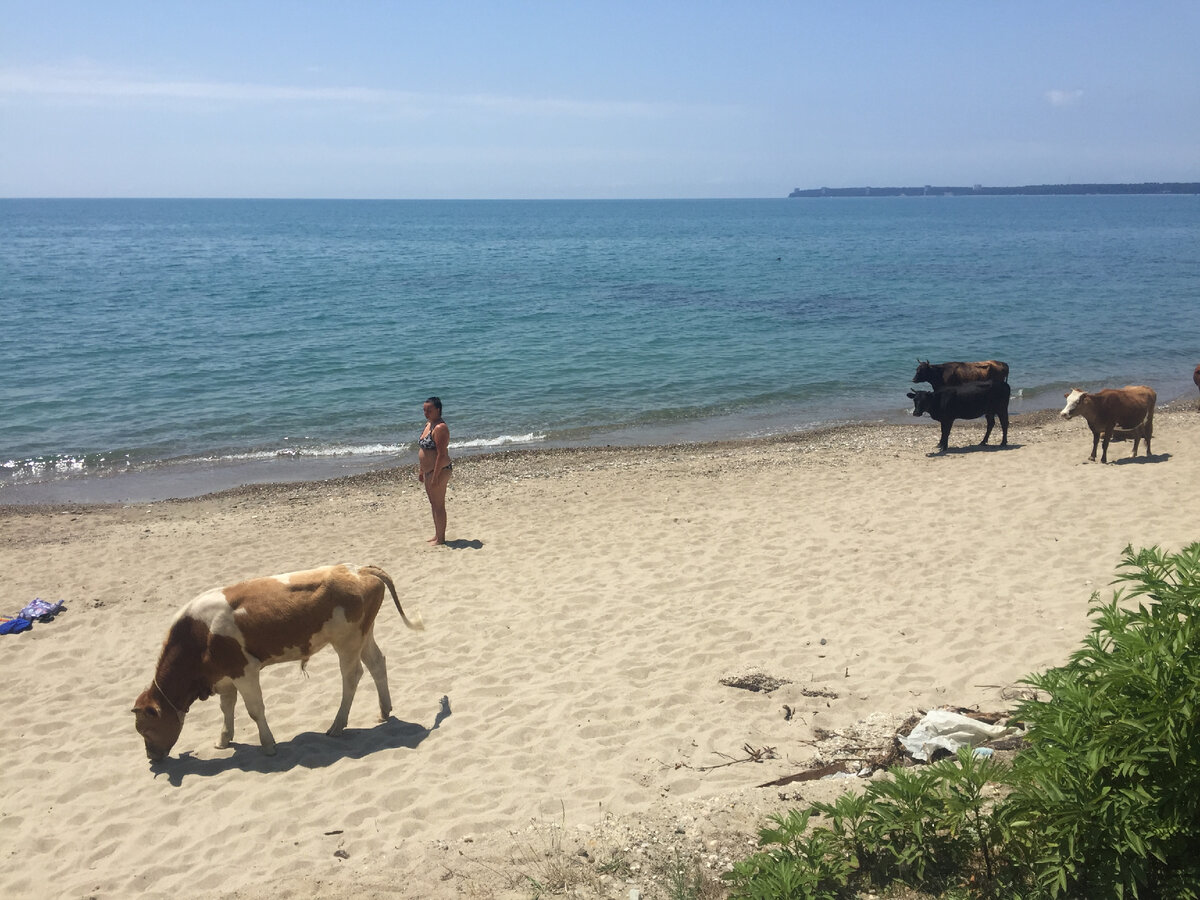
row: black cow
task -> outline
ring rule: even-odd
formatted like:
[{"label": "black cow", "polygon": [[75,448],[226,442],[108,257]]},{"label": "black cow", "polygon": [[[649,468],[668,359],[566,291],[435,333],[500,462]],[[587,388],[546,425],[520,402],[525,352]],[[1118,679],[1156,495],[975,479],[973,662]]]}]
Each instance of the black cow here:
[{"label": "black cow", "polygon": [[923,361],[918,359],[918,366],[912,383],[927,382],[936,390],[946,386],[962,384],[975,381],[1006,381],[1009,374],[1009,367],[1006,362],[995,360],[987,360],[979,362],[965,362],[955,361],[932,364],[927,360]]},{"label": "black cow", "polygon": [[914,401],[914,416],[928,414],[941,424],[941,439],[937,449],[948,450],[948,440],[953,422],[958,419],[973,419],[986,416],[987,428],[980,445],[987,444],[994,425],[995,418],[999,417],[1002,429],[1002,446],[1007,445],[1008,418],[1008,406],[1011,390],[1007,381],[977,381],[958,385],[946,386],[936,391],[911,391],[906,395]]}]

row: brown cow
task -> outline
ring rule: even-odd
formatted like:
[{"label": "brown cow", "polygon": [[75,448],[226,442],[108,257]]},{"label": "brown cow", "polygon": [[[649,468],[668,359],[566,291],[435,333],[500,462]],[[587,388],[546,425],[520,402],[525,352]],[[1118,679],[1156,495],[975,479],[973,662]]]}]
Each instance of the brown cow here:
[{"label": "brown cow", "polygon": [[1200,388],[1200,365],[1198,365],[1194,371],[1193,376],[1193,380],[1197,387]]},{"label": "brown cow", "polygon": [[1121,389],[1106,389],[1090,394],[1075,388],[1065,395],[1067,402],[1060,414],[1066,420],[1081,414],[1086,420],[1093,434],[1093,445],[1090,460],[1095,461],[1097,444],[1103,438],[1102,464],[1107,462],[1107,451],[1110,441],[1114,436],[1118,439],[1133,438],[1133,457],[1137,456],[1139,439],[1145,438],[1147,459],[1151,454],[1151,443],[1156,397],[1155,391],[1145,386],[1128,386]]},{"label": "brown cow", "polygon": [[1009,370],[1008,363],[996,360],[989,360],[978,362],[947,362],[935,364],[918,359],[918,366],[912,381],[914,383],[927,382],[936,390],[944,386],[955,385],[976,381],[1007,381]]},{"label": "brown cow", "polygon": [[299,660],[303,669],[309,657],[328,644],[339,654],[342,682],[342,701],[328,734],[335,735],[344,731],[364,662],[377,687],[382,721],[390,715],[391,707],[384,656],[373,636],[374,622],[388,588],[406,626],[418,630],[424,629],[419,614],[410,619],[402,609],[392,580],[381,568],[340,565],[246,581],[226,588],[207,591],[186,604],[174,619],[164,643],[152,683],[135,701],[136,728],[144,739],[147,756],[155,762],[166,756],[177,741],[189,706],[217,692],[225,721],[216,747],[227,747],[233,739],[233,713],[238,692],[258,728],[261,747],[270,756],[277,748],[266,719],[258,672],[266,665]]}]

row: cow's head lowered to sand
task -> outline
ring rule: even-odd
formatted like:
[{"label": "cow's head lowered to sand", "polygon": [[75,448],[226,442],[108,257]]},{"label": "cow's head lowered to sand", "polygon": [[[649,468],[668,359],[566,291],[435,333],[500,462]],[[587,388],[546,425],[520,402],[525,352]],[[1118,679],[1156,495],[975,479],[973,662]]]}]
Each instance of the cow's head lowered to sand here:
[{"label": "cow's head lowered to sand", "polygon": [[372,630],[387,587],[405,624],[416,630],[424,629],[419,614],[409,618],[401,607],[392,579],[380,568],[340,565],[247,581],[225,588],[205,592],[184,606],[171,624],[151,684],[136,700],[132,711],[148,757],[154,762],[165,757],[177,742],[188,710],[193,703],[218,693],[224,720],[217,747],[227,747],[232,740],[234,707],[238,693],[258,727],[260,742],[265,753],[275,753],[275,741],[267,724],[258,673],[264,666],[291,661],[304,662],[325,645],[332,645],[339,655],[342,678],[342,700],[328,734],[343,732],[364,663],[374,680],[379,698],[381,720],[390,716],[391,706],[384,655],[376,643]]}]

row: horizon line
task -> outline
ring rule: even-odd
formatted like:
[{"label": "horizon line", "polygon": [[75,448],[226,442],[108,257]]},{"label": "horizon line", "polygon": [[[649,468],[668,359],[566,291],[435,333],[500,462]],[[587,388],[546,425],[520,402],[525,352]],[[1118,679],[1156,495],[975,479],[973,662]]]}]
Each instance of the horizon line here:
[{"label": "horizon line", "polygon": [[[758,200],[792,199],[787,192],[777,195],[716,196],[665,196],[592,197],[582,196],[540,197],[472,197],[468,196],[414,197],[395,196],[361,197],[342,196],[160,195],[2,195],[0,201],[34,200],[53,201],[95,201],[118,200],[155,201],[291,201],[310,202],[319,201],[342,202],[606,202]],[[929,183],[924,185],[856,185],[837,187],[826,185],[815,188],[793,188],[791,193],[821,191],[965,190],[1017,190],[1025,188],[1066,187],[1121,187],[1151,185],[1200,185],[1200,181],[1165,181],[1144,180],[1140,181],[1102,182],[1077,181],[986,185],[981,184],[961,185]]]}]

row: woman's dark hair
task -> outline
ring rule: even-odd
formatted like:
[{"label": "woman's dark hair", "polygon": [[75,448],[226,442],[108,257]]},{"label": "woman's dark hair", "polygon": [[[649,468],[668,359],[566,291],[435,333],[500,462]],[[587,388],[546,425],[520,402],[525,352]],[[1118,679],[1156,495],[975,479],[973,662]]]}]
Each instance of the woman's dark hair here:
[{"label": "woman's dark hair", "polygon": [[424,402],[433,404],[440,414],[442,410],[442,401],[436,396],[431,396]]}]

